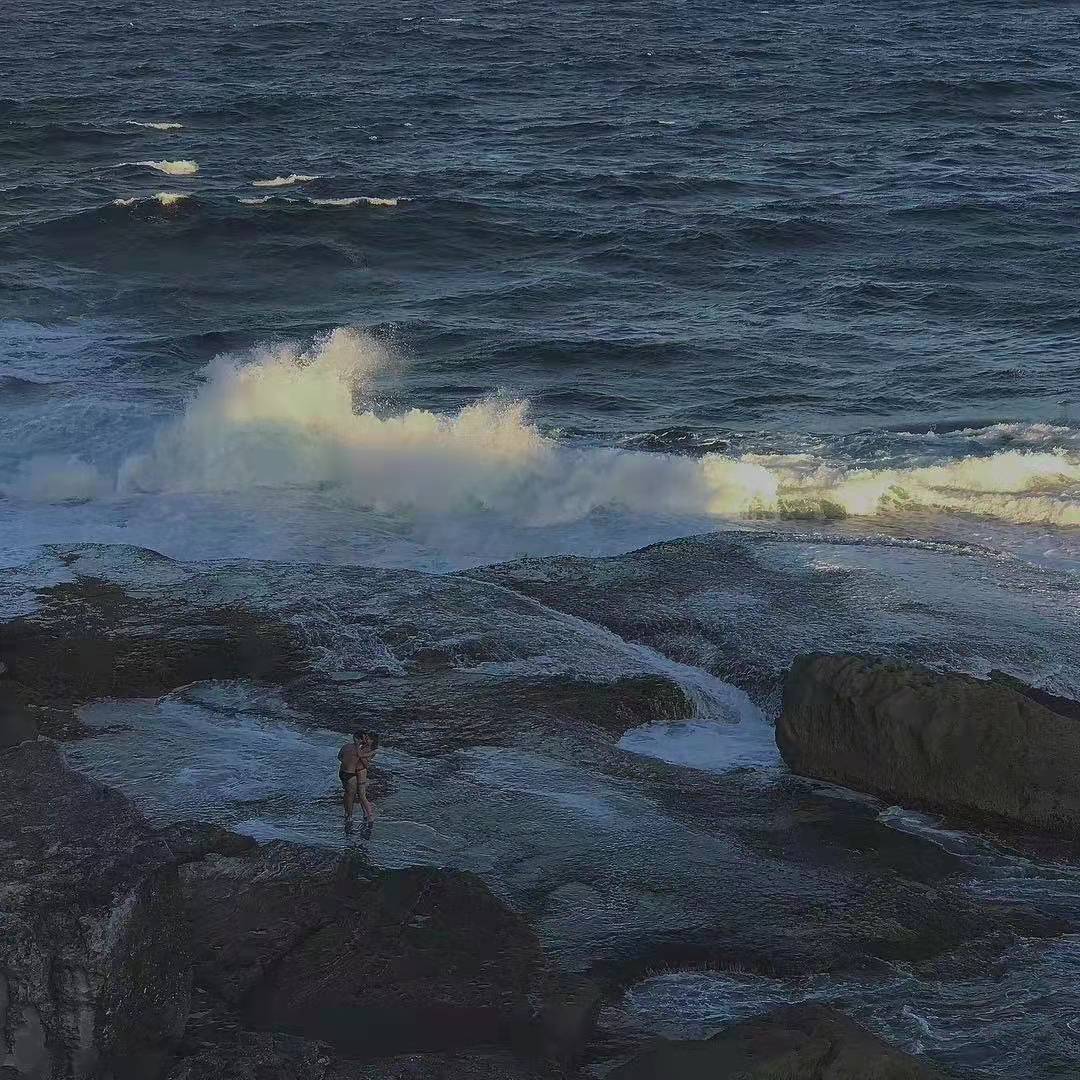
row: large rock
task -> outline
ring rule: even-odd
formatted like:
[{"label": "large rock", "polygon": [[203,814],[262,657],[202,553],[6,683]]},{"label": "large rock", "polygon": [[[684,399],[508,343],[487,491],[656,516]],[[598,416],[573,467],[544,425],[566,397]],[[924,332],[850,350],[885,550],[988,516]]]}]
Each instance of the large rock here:
[{"label": "large rock", "polygon": [[[0,624],[0,658],[12,676],[53,706],[71,705],[102,697],[151,696],[198,680],[243,677],[282,680],[295,676],[302,667],[302,648],[294,628],[230,602],[199,603],[194,589],[188,597],[163,589],[140,594],[91,573],[76,574],[79,556],[73,553],[63,557],[75,579],[46,585],[37,590],[37,609]],[[172,563],[155,553],[136,550],[143,565],[157,561],[168,567]],[[6,575],[17,578],[18,571],[8,570]],[[131,549],[121,549],[134,559]]]},{"label": "large rock", "polygon": [[168,1080],[547,1080],[554,1080],[553,1074],[536,1068],[503,1051],[493,1050],[438,1054],[414,1054],[395,1056],[367,1063],[342,1058],[324,1046],[310,1041],[247,1033],[234,1046],[205,1050],[181,1060],[170,1074]]},{"label": "large rock", "polygon": [[943,1075],[917,1059],[890,1046],[833,1009],[815,1006],[796,1006],[738,1024],[705,1041],[663,1042],[609,1074],[611,1080],[804,1080],[943,1080]]},{"label": "large rock", "polygon": [[236,858],[210,855],[181,869],[196,952],[197,982],[239,1011],[252,1026],[323,1040],[356,1057],[421,1050],[436,1051],[501,1042],[536,1056],[572,1061],[589,1036],[598,1000],[587,986],[563,981],[548,968],[535,933],[473,874],[425,867],[374,873],[364,863],[275,842]]},{"label": "large rock", "polygon": [[544,1063],[524,1060],[507,1049],[487,1047],[437,1053],[411,1053],[368,1059],[346,1055],[324,1042],[284,1033],[246,1029],[215,997],[203,991],[196,991],[188,1027],[168,1080],[554,1080],[564,1074]]},{"label": "large rock", "polygon": [[1080,721],[1047,707],[1054,698],[1021,691],[1001,679],[989,681],[851,654],[811,654],[796,659],[786,682],[783,713],[777,725],[777,743],[786,762],[796,772],[876,794],[906,805],[985,818],[1002,819],[1074,837],[1080,835]]},{"label": "large rock", "polygon": [[176,870],[169,850],[122,796],[69,770],[54,746],[32,741],[0,754],[0,995],[0,1076],[29,1080],[78,1080],[105,1076],[121,1080],[142,1080],[155,1076],[183,1030],[189,1006],[191,963]]},{"label": "large rock", "polygon": [[261,1026],[291,1030],[359,1052],[444,1048],[523,1038],[533,1017],[530,996],[540,985],[545,969],[537,937],[472,874],[419,868],[380,875],[330,924],[306,938],[281,961],[254,993],[249,1014]]},{"label": "large rock", "polygon": [[690,700],[658,663],[623,641],[496,585],[454,576],[435,576],[412,571],[247,562],[178,563],[146,549],[87,544],[45,549],[26,566],[0,568],[0,620],[0,658],[14,677],[53,707],[68,708],[97,698],[153,697],[197,681],[245,678],[287,686],[291,704],[327,723],[341,716],[344,731],[366,724],[433,749],[534,740],[537,730],[576,734],[583,729],[608,741],[639,725],[685,718],[693,711]]}]

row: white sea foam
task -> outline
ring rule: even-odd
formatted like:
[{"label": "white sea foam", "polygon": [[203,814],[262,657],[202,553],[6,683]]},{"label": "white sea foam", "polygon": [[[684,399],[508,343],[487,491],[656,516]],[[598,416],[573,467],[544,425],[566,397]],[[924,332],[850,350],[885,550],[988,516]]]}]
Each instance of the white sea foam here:
[{"label": "white sea foam", "polygon": [[194,160],[177,160],[173,161],[165,160],[158,161],[150,160],[131,162],[125,164],[128,164],[147,167],[164,174],[178,176],[195,175],[199,170],[199,166]]},{"label": "white sea foam", "polygon": [[206,383],[179,420],[162,431],[149,451],[127,460],[119,476],[122,491],[216,491],[289,486],[333,488],[353,504],[380,509],[409,509],[431,514],[485,509],[528,524],[550,524],[575,520],[604,505],[654,511],[740,513],[753,510],[773,481],[761,467],[723,458],[698,462],[685,458],[597,449],[573,450],[545,437],[528,421],[525,403],[495,397],[481,400],[449,416],[416,409],[384,418],[365,407],[374,377],[387,362],[387,355],[372,339],[352,331],[338,329],[307,354],[285,349],[260,354],[246,361],[223,357],[212,366]]},{"label": "white sea foam", "polygon": [[870,516],[883,510],[924,509],[968,513],[1025,524],[1080,525],[1080,456],[1060,449],[1052,451],[1003,450],[987,456],[972,456],[938,465],[892,469],[851,468],[840,464],[771,455],[749,456],[745,459],[766,468],[777,480],[776,512],[789,516]]},{"label": "white sea foam", "polygon": [[[166,192],[160,192],[148,198],[158,202],[164,207],[171,207],[186,199],[190,196],[182,193]],[[147,200],[135,197],[113,199],[113,205],[119,207],[130,207]]]},{"label": "white sea foam", "polygon": [[241,204],[253,206],[261,206],[270,202],[272,197],[270,196],[264,196],[260,197],[253,197],[249,198],[245,197],[239,197],[238,200]]},{"label": "white sea foam", "polygon": [[286,176],[279,176],[269,179],[251,181],[251,185],[257,187],[282,187],[313,180],[318,179],[318,175],[312,174],[294,174]]},{"label": "white sea foam", "polygon": [[124,123],[134,126],[162,131],[175,131],[183,128],[183,124],[176,122],[149,122],[132,120],[128,120]]},{"label": "white sea foam", "polygon": [[[608,508],[650,515],[788,517],[843,517],[909,509],[966,513],[1013,522],[1063,526],[1080,525],[1080,455],[1064,449],[1006,450],[920,467],[865,469],[806,455],[685,456],[569,445],[543,435],[530,420],[525,402],[498,396],[484,398],[450,415],[414,408],[389,415],[375,409],[376,379],[385,373],[392,358],[370,335],[339,328],[306,351],[286,347],[216,360],[183,414],[160,430],[147,449],[124,460],[114,487],[121,493],[154,492],[185,495],[290,488],[332,492],[341,506],[442,517],[483,511],[519,526],[551,526],[584,520],[594,511]],[[47,472],[24,476],[18,490],[31,498],[69,498],[68,489]],[[87,490],[102,490],[97,480]]]},{"label": "white sea foam", "polygon": [[312,205],[331,207],[352,207],[364,204],[373,206],[388,207],[395,207],[405,200],[397,198],[385,198],[365,196],[357,196],[355,197],[333,198],[313,198],[309,200]]}]

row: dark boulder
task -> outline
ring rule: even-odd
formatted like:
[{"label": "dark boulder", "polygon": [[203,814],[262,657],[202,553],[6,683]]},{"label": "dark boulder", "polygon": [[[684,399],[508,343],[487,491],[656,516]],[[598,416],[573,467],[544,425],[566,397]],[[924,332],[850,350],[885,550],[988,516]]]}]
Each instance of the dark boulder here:
[{"label": "dark boulder", "polygon": [[[198,680],[245,677],[282,681],[299,674],[304,664],[303,649],[294,630],[277,619],[226,602],[201,604],[167,589],[137,593],[104,578],[89,575],[37,589],[37,610],[0,624],[0,658],[14,678],[55,708],[99,698],[155,695]],[[77,573],[80,556],[75,548],[63,561]],[[139,556],[171,565],[163,556],[139,551]]]},{"label": "dark boulder", "polygon": [[400,1055],[368,1062],[345,1059],[323,1044],[269,1033],[245,1033],[234,1045],[204,1050],[181,1060],[169,1075],[168,1080],[545,1080],[553,1075],[520,1061],[504,1050],[477,1050],[459,1053]]},{"label": "dark boulder", "polygon": [[169,850],[121,795],[69,770],[55,746],[35,740],[0,754],[0,995],[0,1063],[21,1080],[65,1080],[102,1075],[121,1080],[144,1080],[157,1075],[183,1030],[188,1011],[191,980],[191,962],[176,869]]},{"label": "dark boulder", "polygon": [[801,1080],[944,1080],[944,1075],[918,1059],[895,1048],[871,1034],[836,1010],[817,1006],[795,1006],[734,1025],[708,1040],[677,1042],[664,1041],[608,1075],[611,1080]]},{"label": "dark boulder", "polygon": [[359,1053],[458,1047],[501,1041],[525,1041],[546,971],[537,937],[520,918],[497,900],[476,876],[468,873],[419,868],[382,874],[341,909],[334,921],[299,942],[256,989],[249,1003],[249,1016],[259,1026],[282,1029],[326,1040],[343,1049]]},{"label": "dark boulder", "polygon": [[340,881],[338,861],[332,854],[279,842],[259,846],[244,857],[210,855],[181,867],[180,877],[188,919],[191,925],[196,983],[234,1007],[239,1007],[267,973],[306,938],[339,918],[357,894],[358,885],[350,880]]},{"label": "dark boulder", "polygon": [[777,725],[777,743],[786,762],[795,772],[876,794],[906,805],[1022,824],[1073,837],[1080,836],[1080,721],[1052,710],[1045,701],[1000,680],[989,681],[851,654],[810,654],[796,659],[786,681],[783,713]]},{"label": "dark boulder", "polygon": [[424,867],[375,873],[365,863],[283,843],[271,843],[236,858],[211,855],[183,867],[181,874],[195,949],[196,982],[237,1010],[250,1026],[325,1041],[343,1053],[360,1058],[414,1051],[444,1051],[495,1043],[513,1047],[534,1058],[568,1062],[577,1059],[590,1036],[600,998],[587,981],[563,978],[549,968],[534,932],[472,873]]}]

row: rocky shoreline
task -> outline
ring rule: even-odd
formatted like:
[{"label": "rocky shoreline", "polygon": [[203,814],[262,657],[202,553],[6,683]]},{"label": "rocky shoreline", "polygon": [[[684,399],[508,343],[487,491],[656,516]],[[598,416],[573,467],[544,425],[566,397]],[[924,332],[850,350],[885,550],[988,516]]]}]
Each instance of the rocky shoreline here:
[{"label": "rocky shoreline", "polygon": [[[856,656],[800,656],[838,579],[817,582],[784,539],[719,536],[670,543],[612,560],[542,559],[458,575],[241,563],[180,564],[137,549],[84,546],[43,550],[34,563],[0,572],[6,622],[0,624],[0,896],[5,932],[0,950],[0,1074],[17,1080],[428,1077],[452,1080],[570,1076],[671,1076],[926,1077],[965,1074],[903,1053],[827,1007],[785,1009],[693,1042],[614,1041],[598,1020],[601,1008],[649,973],[699,968],[796,979],[846,973],[872,979],[899,965],[928,980],[951,966],[992,965],[1012,941],[1051,942],[1078,931],[1074,916],[1037,898],[972,896],[970,862],[921,837],[887,827],[874,804],[822,795],[792,772],[973,820],[1075,836],[1067,780],[1075,719],[1064,696],[1003,677],[981,681],[919,666],[942,642],[888,641],[896,620],[872,628],[863,614],[833,638],[888,648],[890,666]],[[395,752],[382,777],[385,806],[461,839],[424,865],[385,865],[374,849],[254,839],[220,821],[149,822],[128,798],[65,764],[62,741],[92,734],[82,705],[103,698],[155,698],[189,707],[191,688],[239,681],[273,697],[290,724],[348,731],[362,723],[380,727]],[[621,740],[641,727],[677,728],[712,708],[715,723],[751,729],[783,701],[776,735],[786,763],[704,771],[633,753]],[[1005,722],[1016,724],[1000,752],[1017,785],[1034,765],[1039,787],[1022,799],[989,772],[944,796],[934,765],[954,774],[970,746],[989,762]],[[1043,644],[1017,632],[1008,643],[1013,671],[1033,679]],[[920,733],[947,729],[950,715],[966,727],[953,760]],[[928,701],[953,703],[925,719],[911,704],[916,685]],[[776,616],[797,597],[803,623]],[[714,600],[730,589],[726,622]],[[960,555],[947,572],[970,573]]]}]

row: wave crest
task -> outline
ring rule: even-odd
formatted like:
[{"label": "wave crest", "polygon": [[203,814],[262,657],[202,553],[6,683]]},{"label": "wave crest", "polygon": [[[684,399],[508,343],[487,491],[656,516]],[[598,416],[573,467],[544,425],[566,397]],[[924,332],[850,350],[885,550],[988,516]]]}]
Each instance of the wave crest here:
[{"label": "wave crest", "polygon": [[197,174],[199,170],[199,164],[191,159],[171,160],[146,160],[127,163],[128,164],[146,167],[167,175],[184,176]]},{"label": "wave crest", "polygon": [[296,174],[294,173],[287,176],[279,176],[269,179],[251,181],[251,186],[258,187],[279,187],[290,186],[299,183],[315,180],[319,178],[316,174]]},{"label": "wave crest", "polygon": [[[387,415],[375,406],[376,382],[394,358],[376,339],[357,330],[337,329],[306,350],[288,347],[217,358],[181,416],[161,429],[146,450],[125,459],[114,484],[118,493],[203,493],[292,488],[330,492],[346,506],[436,516],[486,511],[519,525],[544,526],[577,521],[608,507],[640,514],[831,518],[917,509],[976,514],[1015,522],[1060,525],[1080,525],[1080,456],[1070,451],[1011,449],[921,467],[865,468],[805,455],[703,453],[699,456],[567,444],[545,435],[530,421],[526,402],[500,396],[485,397],[451,415],[415,408]],[[83,477],[68,484],[56,469],[33,472],[20,479],[16,492],[32,498],[72,498],[72,491],[102,492],[101,479],[66,463],[66,475]]]}]

